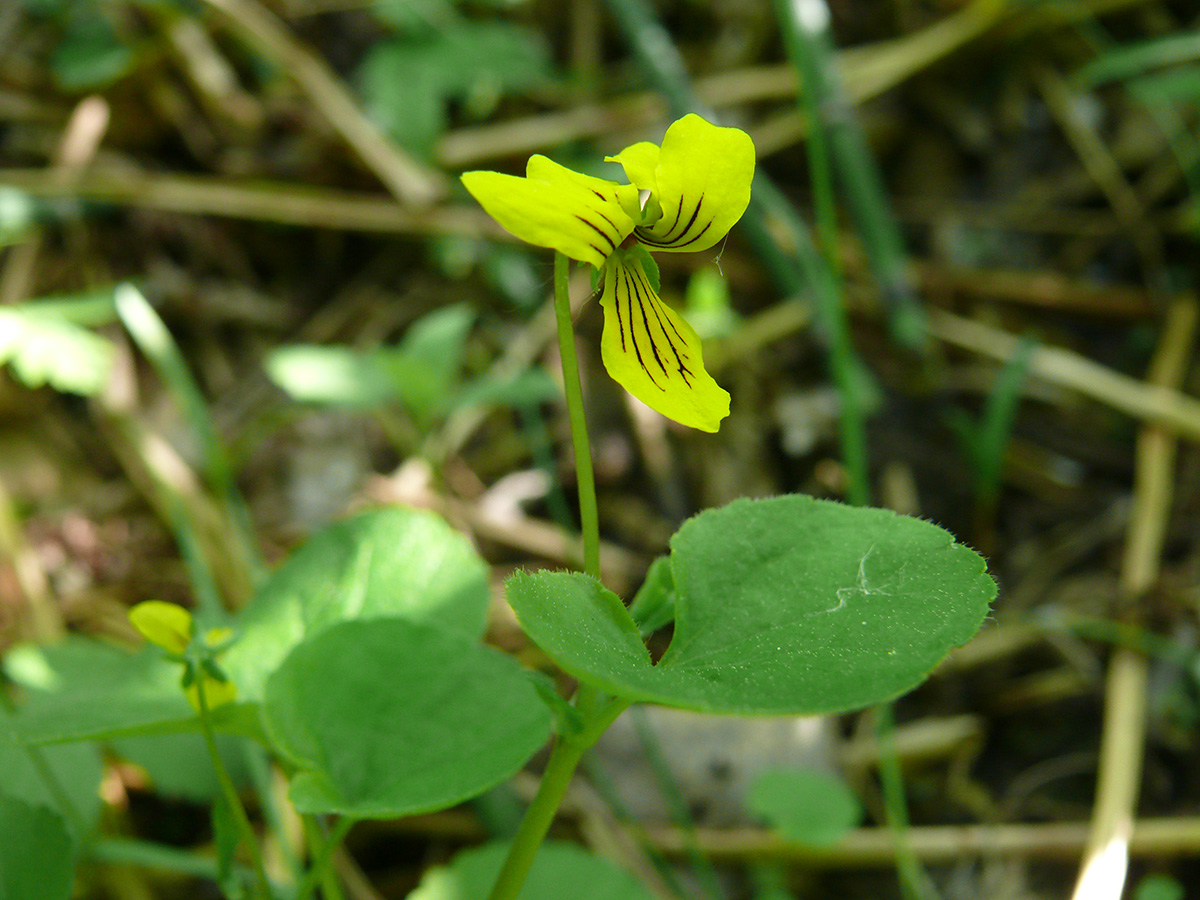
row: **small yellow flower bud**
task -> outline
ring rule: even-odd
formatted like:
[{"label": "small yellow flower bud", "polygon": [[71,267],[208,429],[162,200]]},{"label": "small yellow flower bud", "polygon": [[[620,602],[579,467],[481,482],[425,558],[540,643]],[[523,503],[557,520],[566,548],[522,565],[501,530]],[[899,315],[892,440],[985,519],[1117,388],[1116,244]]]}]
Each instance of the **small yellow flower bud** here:
[{"label": "small yellow flower bud", "polygon": [[153,600],[139,603],[129,611],[128,616],[131,623],[146,639],[171,653],[180,654],[185,652],[190,643],[193,626],[192,615],[184,608],[175,604]]}]

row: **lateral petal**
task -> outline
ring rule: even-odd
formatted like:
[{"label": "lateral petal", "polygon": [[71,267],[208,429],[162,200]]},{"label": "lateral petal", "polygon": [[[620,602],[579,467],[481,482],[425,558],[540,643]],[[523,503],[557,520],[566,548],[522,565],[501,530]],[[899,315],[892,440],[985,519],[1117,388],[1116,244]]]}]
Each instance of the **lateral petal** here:
[{"label": "lateral petal", "polygon": [[654,196],[662,208],[661,218],[651,225],[638,227],[636,231],[639,240],[652,250],[681,251],[705,250],[720,241],[743,214],[748,206],[755,163],[755,150],[751,138],[739,129],[715,126],[695,114],[688,114],[671,125],[664,136],[655,172],[657,188]]},{"label": "lateral petal", "polygon": [[700,339],[690,325],[658,297],[648,280],[639,258],[616,253],[610,257],[604,268],[604,285],[600,303],[605,313],[601,345],[602,359],[611,377],[636,398],[665,416],[684,425],[708,432],[717,432],[721,420],[728,415],[730,396],[708,374],[703,365]]},{"label": "lateral petal", "polygon": [[525,178],[486,171],[467,172],[461,176],[464,185],[486,211],[511,234],[534,245],[554,249],[573,259],[601,267],[606,259],[632,232],[634,223],[622,205],[621,189],[628,193],[636,189],[576,173],[540,156],[530,158]]}]

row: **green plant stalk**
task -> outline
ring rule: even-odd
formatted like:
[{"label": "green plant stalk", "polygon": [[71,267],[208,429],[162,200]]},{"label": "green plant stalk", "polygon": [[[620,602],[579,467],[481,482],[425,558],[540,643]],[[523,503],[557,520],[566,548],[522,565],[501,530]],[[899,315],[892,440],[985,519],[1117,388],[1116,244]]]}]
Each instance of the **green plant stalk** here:
[{"label": "green plant stalk", "polygon": [[260,801],[260,812],[267,827],[278,847],[283,862],[294,879],[299,877],[300,865],[284,824],[278,792],[272,788],[270,761],[264,748],[257,744],[246,741],[242,746],[242,754],[249,773],[253,788]]},{"label": "green plant stalk", "polygon": [[601,576],[599,552],[599,528],[594,476],[575,345],[569,293],[569,259],[556,250],[554,274],[554,303],[565,393],[573,444],[583,545],[584,571],[599,580]]},{"label": "green plant stalk", "polygon": [[355,822],[352,818],[342,817],[328,835],[321,837],[316,820],[306,820],[306,832],[320,840],[313,855],[313,860],[308,870],[296,889],[295,900],[307,900],[311,897],[319,882],[327,900],[334,900],[342,895],[331,875],[330,864],[333,853],[342,842]]},{"label": "green plant stalk", "polygon": [[1007,362],[989,391],[979,424],[979,430],[975,444],[976,488],[976,502],[985,509],[993,510],[999,496],[1004,459],[1021,398],[1021,389],[1026,379],[1030,359],[1037,346],[1037,341],[1028,336],[1023,338],[1016,352]]},{"label": "green plant stalk", "polygon": [[803,89],[800,93],[802,110],[809,124],[806,143],[821,252],[824,258],[826,274],[819,279],[817,290],[830,295],[820,304],[830,336],[830,363],[841,399],[840,422],[840,443],[847,474],[847,498],[854,505],[867,505],[870,498],[865,426],[860,380],[856,376],[854,355],[849,339],[849,327],[845,312],[843,283],[840,265],[833,163],[830,157],[826,122],[821,110],[829,94],[823,88],[829,81],[827,56],[821,54],[819,34],[799,26],[793,0],[776,0],[778,15],[784,26],[785,42],[802,79]]},{"label": "green plant stalk", "polygon": [[[579,733],[560,735],[556,740],[537,792],[526,813],[488,900],[516,900],[535,858],[582,757],[619,715],[630,706],[630,701],[614,697],[596,708],[595,713]],[[585,695],[595,699],[597,693],[581,685],[578,706],[592,705],[582,702]]]},{"label": "green plant stalk", "polygon": [[[785,43],[793,65],[799,73],[802,89],[798,95],[802,113],[808,125],[805,139],[815,211],[819,249],[835,282],[841,287],[841,273],[837,224],[837,211],[834,196],[834,174],[829,155],[826,131],[828,124],[821,108],[827,94],[821,88],[828,83],[824,67],[827,62],[821,55],[815,33],[798,25],[794,0],[776,0],[777,16],[782,24]],[[818,5],[822,0],[813,0]]]},{"label": "green plant stalk", "polygon": [[932,900],[936,894],[909,841],[910,826],[903,777],[895,745],[893,712],[890,702],[876,706],[876,734],[880,749],[879,769],[887,823],[893,839],[893,851],[901,892],[906,900]]},{"label": "green plant stalk", "polygon": [[250,585],[257,585],[264,579],[267,571],[257,547],[247,506],[236,486],[228,456],[218,436],[205,400],[171,334],[153,308],[136,288],[129,284],[121,284],[113,292],[116,310],[127,330],[154,367],[181,407],[198,440],[208,481],[222,500],[234,526],[233,535],[237,542],[240,560],[246,568]]},{"label": "green plant stalk", "polygon": [[792,895],[787,889],[787,873],[785,867],[778,863],[760,862],[751,866],[749,873],[752,884],[753,900],[792,900]]},{"label": "green plant stalk", "polygon": [[[787,51],[802,80],[802,110],[809,127],[807,137],[811,147],[813,139],[828,143],[832,151],[830,181],[836,173],[880,288],[893,336],[905,347],[921,350],[926,346],[924,319],[907,272],[904,241],[892,215],[883,180],[858,125],[837,68],[836,51],[829,29],[829,14],[824,0],[806,0],[803,10],[798,0],[775,0]],[[814,10],[824,11],[824,17],[812,14]]]},{"label": "green plant stalk", "polygon": [[[578,732],[558,735],[536,795],[527,809],[489,900],[515,900],[519,893],[582,756],[631,702],[617,698],[607,699],[586,684],[581,684],[574,702],[585,724]],[[573,442],[584,550],[584,571],[600,580],[598,515],[593,472],[574,337],[569,294],[569,259],[556,251],[554,277],[555,309],[565,393]]]},{"label": "green plant stalk", "polygon": [[222,794],[231,811],[236,825],[251,861],[255,884],[255,896],[263,900],[271,900],[272,894],[254,831],[244,807],[241,802],[234,784],[223,762],[216,741],[202,673],[197,673],[196,683],[201,729]]},{"label": "green plant stalk", "polygon": [[204,552],[193,519],[186,513],[186,501],[169,486],[161,483],[160,487],[166,495],[164,504],[168,518],[188,574],[188,579],[197,602],[198,609],[214,623],[226,621],[226,614],[210,561]]},{"label": "green plant stalk", "polygon": [[[86,853],[89,858],[101,862],[124,864],[155,869],[217,881],[220,876],[219,868],[216,859],[162,844],[122,837],[122,838],[99,838],[87,848]],[[239,867],[238,871],[249,874],[249,870]]]}]

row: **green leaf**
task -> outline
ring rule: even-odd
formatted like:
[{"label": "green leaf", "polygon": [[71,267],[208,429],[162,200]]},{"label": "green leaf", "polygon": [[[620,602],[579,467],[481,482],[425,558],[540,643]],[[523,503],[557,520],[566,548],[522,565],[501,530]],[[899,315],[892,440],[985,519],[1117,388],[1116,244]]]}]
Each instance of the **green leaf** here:
[{"label": "green leaf", "polygon": [[1073,78],[1082,89],[1090,89],[1110,81],[1127,79],[1151,70],[1178,63],[1200,59],[1200,31],[1189,31],[1127,44],[1107,51],[1079,70]]},{"label": "green leaf", "polygon": [[124,44],[103,15],[93,13],[72,18],[66,34],[52,55],[51,68],[60,87],[67,91],[81,92],[109,86],[127,75],[133,69],[134,57],[132,51]]},{"label": "green leaf", "polygon": [[5,663],[11,677],[39,690],[32,691],[15,725],[21,738],[32,743],[44,743],[106,738],[122,733],[153,732],[173,727],[178,730],[195,717],[180,688],[181,667],[165,659],[159,649],[148,646],[137,654],[87,639],[75,637],[57,645],[19,648]]},{"label": "green leaf", "polygon": [[84,395],[94,395],[106,384],[111,367],[114,351],[109,341],[50,312],[43,313],[38,309],[40,303],[0,309],[0,365],[8,361],[16,377],[32,389],[47,384],[59,391]]},{"label": "green leaf", "polygon": [[265,367],[269,377],[295,400],[300,402],[356,408],[374,408],[395,400],[398,395],[397,387],[380,351],[363,351],[347,347],[308,345],[292,345],[275,349],[266,358]]},{"label": "green leaf", "polygon": [[524,315],[532,315],[543,301],[544,282],[533,255],[526,248],[505,246],[492,242],[483,244],[485,252],[481,265],[484,278],[491,287],[508,300]]},{"label": "green leaf", "polygon": [[[198,717],[185,699],[181,687],[182,666],[165,659],[160,649],[149,645],[135,653],[80,637],[73,637],[59,644],[46,646],[23,645],[5,656],[5,674],[28,689],[28,699],[13,722],[14,733],[24,742],[38,745],[86,740],[108,740],[129,736],[198,732]],[[214,710],[214,725],[222,732],[261,740],[254,704],[236,703]]]},{"label": "green leaf", "polygon": [[469,307],[459,304],[426,315],[413,324],[399,346],[364,350],[346,347],[306,345],[294,345],[277,349],[268,356],[265,365],[268,375],[294,399],[303,402],[359,408],[374,408],[393,402],[401,402],[420,420],[427,421],[453,404],[460,372],[462,351],[475,315]]},{"label": "green leaf", "polygon": [[0,186],[0,247],[6,247],[22,242],[37,222],[39,211],[39,202],[24,192],[7,186]]},{"label": "green leaf", "polygon": [[[539,848],[527,878],[516,900],[560,900],[569,893],[571,900],[650,900],[651,895],[643,885],[622,869],[571,844],[548,841]],[[426,873],[417,889],[408,895],[407,900],[476,900],[489,896],[508,851],[508,843],[494,843],[457,854],[449,865],[432,868]]]},{"label": "green leaf", "polygon": [[1185,900],[1186,893],[1182,885],[1171,876],[1163,874],[1151,874],[1142,879],[1138,884],[1134,894],[1134,900]]},{"label": "green leaf", "polygon": [[549,52],[540,32],[503,22],[478,22],[462,20],[422,35],[378,43],[366,57],[358,78],[369,115],[383,128],[417,153],[428,154],[446,126],[446,103],[457,100],[479,115],[488,113],[503,92],[526,90],[548,80],[550,73]]},{"label": "green leaf", "polygon": [[30,805],[5,794],[0,794],[0,870],[0,897],[4,900],[68,900],[72,895],[73,869],[71,841],[62,818],[48,809]]},{"label": "green leaf", "polygon": [[387,818],[444,808],[465,800],[510,777],[549,736],[550,714],[521,668],[509,657],[461,635],[400,618],[381,618],[370,621],[341,622],[298,645],[267,683],[264,714],[267,730],[277,747],[297,767],[289,797],[301,812],[342,814],[356,818]]},{"label": "green leaf", "polygon": [[797,495],[761,500],[741,500],[690,519],[672,539],[670,560],[677,596],[674,636],[665,657],[654,666],[622,601],[586,575],[554,573],[518,574],[508,580],[508,598],[527,634],[565,670],[607,692],[635,700],[720,713],[809,714],[848,710],[883,701],[915,687],[951,649],[966,642],[980,627],[996,589],[981,558],[936,525],[883,510],[856,508]]},{"label": "green leaf", "polygon": [[808,769],[769,769],[761,772],[754,781],[747,797],[748,808],[790,840],[816,847],[827,847],[835,844],[861,822],[862,811],[857,799],[843,780],[830,773]]},{"label": "green leaf", "polygon": [[222,657],[223,668],[238,687],[240,697],[259,699],[267,677],[299,642],[343,620],[400,616],[433,624],[474,638],[483,634],[490,597],[486,567],[467,540],[433,513],[398,507],[368,512],[325,529],[303,546],[264,584],[236,621],[237,641]]},{"label": "green leaf", "polygon": [[[102,773],[102,762],[97,748],[89,743],[75,746],[32,748],[32,754],[41,757],[72,807],[90,828],[100,811],[99,789]],[[0,779],[0,788],[8,799],[48,809],[58,813],[62,812],[58,799],[43,777],[29,749],[20,745],[19,719],[0,709]],[[7,833],[0,826],[0,836]]]},{"label": "green leaf", "polygon": [[551,401],[559,396],[560,390],[551,376],[543,369],[529,369],[507,377],[492,378],[482,377],[468,384],[456,400],[455,407],[463,407],[471,405],[521,407]]},{"label": "green leaf", "polygon": [[1131,95],[1144,105],[1153,106],[1184,104],[1194,104],[1200,97],[1200,66],[1192,65],[1185,67],[1152,74],[1130,81],[1127,86]]},{"label": "green leaf", "polygon": [[419,418],[426,421],[450,406],[461,371],[463,350],[476,313],[465,304],[457,304],[426,315],[410,326],[397,350],[384,361],[400,396],[409,410]]},{"label": "green leaf", "polygon": [[649,635],[673,621],[675,614],[676,594],[669,559],[664,556],[655,560],[648,571],[645,579],[634,598],[629,608],[629,613],[637,624],[642,635]]}]

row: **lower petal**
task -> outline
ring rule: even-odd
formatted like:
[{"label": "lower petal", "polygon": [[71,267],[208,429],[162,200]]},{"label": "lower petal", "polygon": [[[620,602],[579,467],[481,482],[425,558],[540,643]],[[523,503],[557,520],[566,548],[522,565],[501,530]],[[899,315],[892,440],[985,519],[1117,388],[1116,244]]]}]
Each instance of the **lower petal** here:
[{"label": "lower petal", "polygon": [[617,252],[604,265],[604,284],[601,302],[604,313],[604,326],[601,345],[603,362],[610,375],[634,397],[663,415],[684,425],[708,432],[716,432],[722,419],[729,414],[730,397],[703,368],[700,338],[687,322],[659,298],[651,286],[638,258]]}]

